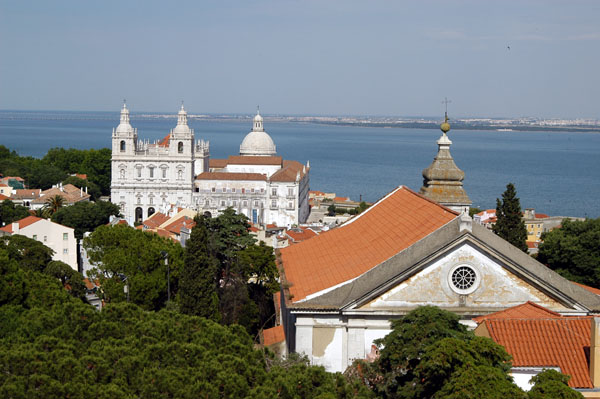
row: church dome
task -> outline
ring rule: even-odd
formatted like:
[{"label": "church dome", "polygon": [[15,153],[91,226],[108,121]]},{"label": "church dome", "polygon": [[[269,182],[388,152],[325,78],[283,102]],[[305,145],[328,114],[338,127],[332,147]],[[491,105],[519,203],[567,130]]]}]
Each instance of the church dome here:
[{"label": "church dome", "polygon": [[269,156],[276,155],[276,147],[272,139],[266,132],[262,131],[252,131],[245,137],[240,146],[240,155],[261,156]]},{"label": "church dome", "polygon": [[245,137],[240,146],[240,155],[255,156],[271,156],[276,155],[276,147],[271,137],[263,130],[263,118],[257,110],[257,114],[253,120],[253,130]]},{"label": "church dome", "polygon": [[134,133],[134,129],[130,123],[129,111],[124,101],[123,107],[121,110],[120,119],[120,123],[115,130],[115,134],[125,135],[129,134]]}]

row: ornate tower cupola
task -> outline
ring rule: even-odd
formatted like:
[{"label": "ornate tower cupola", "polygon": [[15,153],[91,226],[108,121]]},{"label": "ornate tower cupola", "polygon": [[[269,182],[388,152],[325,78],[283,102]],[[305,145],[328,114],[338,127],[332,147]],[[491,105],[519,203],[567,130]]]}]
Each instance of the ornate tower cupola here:
[{"label": "ornate tower cupola", "polygon": [[130,123],[130,116],[129,111],[124,100],[124,103],[120,115],[120,122],[117,128],[113,129],[112,142],[113,150],[113,154],[130,155],[136,152],[135,151],[137,140],[137,129],[134,129]]},{"label": "ornate tower cupola", "polygon": [[463,188],[464,172],[457,167],[450,153],[450,148],[452,141],[448,138],[447,134],[450,128],[446,111],[445,116],[445,120],[440,127],[443,133],[437,142],[438,146],[438,152],[431,165],[422,171],[424,180],[420,193],[426,197],[452,209],[458,212],[468,212],[471,201]]},{"label": "ornate tower cupola", "polygon": [[255,117],[254,118],[253,128],[252,131],[261,132],[265,131],[264,130],[263,125],[263,119],[259,112],[259,108],[257,106],[257,113]]},{"label": "ornate tower cupola", "polygon": [[180,110],[178,113],[178,118],[176,127],[172,131],[173,138],[189,138],[190,135],[192,135],[192,130],[188,127],[187,113],[184,108],[183,102]]}]

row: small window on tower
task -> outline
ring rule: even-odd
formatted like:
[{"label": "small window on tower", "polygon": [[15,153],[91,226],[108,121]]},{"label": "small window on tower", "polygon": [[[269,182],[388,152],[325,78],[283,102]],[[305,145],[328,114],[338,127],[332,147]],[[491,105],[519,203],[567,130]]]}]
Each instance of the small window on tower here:
[{"label": "small window on tower", "polygon": [[178,145],[178,153],[183,153],[183,142],[179,142]]},{"label": "small window on tower", "polygon": [[125,152],[126,148],[126,144],[125,141],[121,141],[120,144],[120,150],[121,152]]}]

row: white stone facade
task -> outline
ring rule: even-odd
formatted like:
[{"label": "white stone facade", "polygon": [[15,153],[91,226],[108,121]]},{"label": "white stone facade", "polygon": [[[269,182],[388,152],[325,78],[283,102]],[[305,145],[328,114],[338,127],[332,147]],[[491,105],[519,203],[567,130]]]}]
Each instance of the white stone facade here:
[{"label": "white stone facade", "polygon": [[208,170],[209,150],[209,143],[202,140],[195,141],[193,130],[187,125],[187,114],[183,107],[179,110],[177,126],[161,141],[152,143],[138,139],[137,130],[132,127],[129,121],[129,111],[124,104],[121,114],[120,125],[112,132],[112,158],[111,201],[120,206],[124,218],[131,224],[141,221],[160,209],[172,204],[182,207],[192,207],[193,180],[196,174]]},{"label": "white stone facade", "polygon": [[179,111],[177,125],[162,141],[151,143],[138,139],[137,130],[130,125],[128,108],[124,104],[119,126],[112,132],[112,164],[111,201],[120,206],[124,218],[131,224],[142,221],[152,214],[171,205],[210,213],[215,216],[227,207],[233,207],[237,212],[245,215],[254,223],[288,226],[305,222],[310,212],[308,202],[309,180],[309,164],[305,165],[276,156],[276,147],[270,136],[263,130],[263,119],[258,112],[254,119],[252,131],[246,135],[240,147],[240,155],[221,160],[218,167],[209,167],[209,143],[202,140],[195,141],[193,130],[187,125],[187,114],[183,108]]}]

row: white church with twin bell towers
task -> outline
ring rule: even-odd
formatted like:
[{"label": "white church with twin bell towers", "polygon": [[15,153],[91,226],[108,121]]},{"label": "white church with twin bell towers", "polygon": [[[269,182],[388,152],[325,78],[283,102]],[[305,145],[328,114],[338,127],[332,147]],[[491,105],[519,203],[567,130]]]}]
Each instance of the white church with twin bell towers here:
[{"label": "white church with twin bell towers", "polygon": [[112,132],[112,154],[111,201],[119,206],[122,214],[131,225],[144,220],[154,213],[160,211],[164,212],[172,208],[189,208],[201,212],[209,212],[214,216],[228,207],[247,216],[252,223],[288,226],[305,222],[310,212],[308,204],[309,178],[309,163],[304,165],[296,161],[283,160],[281,156],[277,156],[275,143],[263,129],[263,119],[259,112],[254,118],[252,131],[245,136],[240,146],[240,153],[225,159],[210,159],[209,142],[195,139],[194,132],[188,125],[187,113],[182,105],[178,114],[177,125],[161,140],[153,143],[138,139],[137,129],[132,127],[128,108],[125,103],[121,111],[120,123]]}]

